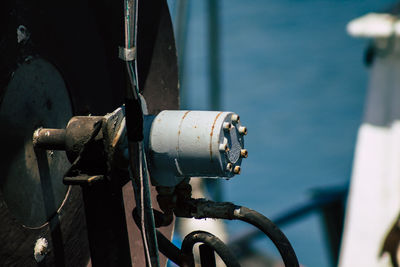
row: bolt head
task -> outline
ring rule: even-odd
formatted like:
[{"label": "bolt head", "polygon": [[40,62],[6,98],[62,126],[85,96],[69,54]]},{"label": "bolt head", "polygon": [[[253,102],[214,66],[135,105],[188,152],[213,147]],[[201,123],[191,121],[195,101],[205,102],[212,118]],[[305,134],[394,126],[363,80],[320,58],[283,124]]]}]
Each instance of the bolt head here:
[{"label": "bolt head", "polygon": [[243,126],[240,126],[238,130],[241,135],[247,135],[247,127]]},{"label": "bolt head", "polygon": [[219,150],[222,152],[227,152],[229,149],[227,144],[225,143],[219,145]]},{"label": "bolt head", "polygon": [[229,162],[226,166],[226,171],[231,172],[233,167],[234,166],[230,163]]},{"label": "bolt head", "polygon": [[223,126],[224,131],[230,131],[232,126],[233,125],[229,122],[225,122],[224,121]]},{"label": "bolt head", "polygon": [[248,153],[247,149],[241,149],[241,152],[240,153],[242,158],[247,158],[248,157]]},{"label": "bolt head", "polygon": [[241,120],[240,119],[239,115],[235,114],[234,113],[231,117],[232,122],[236,124],[237,123]]},{"label": "bolt head", "polygon": [[236,174],[240,174],[241,170],[241,167],[239,166],[235,166],[234,169],[234,173]]}]

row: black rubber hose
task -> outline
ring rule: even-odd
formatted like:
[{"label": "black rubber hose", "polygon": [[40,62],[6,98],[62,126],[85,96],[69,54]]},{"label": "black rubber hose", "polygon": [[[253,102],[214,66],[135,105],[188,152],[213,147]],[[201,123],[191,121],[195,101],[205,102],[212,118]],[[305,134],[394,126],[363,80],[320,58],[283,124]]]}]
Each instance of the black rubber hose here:
[{"label": "black rubber hose", "polygon": [[224,243],[218,238],[210,233],[202,231],[194,231],[186,236],[183,241],[181,249],[184,254],[190,257],[191,261],[188,266],[194,266],[193,246],[199,242],[206,244],[214,250],[228,267],[241,267],[234,255],[230,250],[225,243]]},{"label": "black rubber hose", "polygon": [[170,260],[179,266],[183,266],[185,256],[182,254],[181,250],[172,243],[171,243],[169,239],[165,237],[162,233],[157,230],[156,232],[157,234],[157,239],[159,251]]},{"label": "black rubber hose", "polygon": [[[188,256],[184,255],[178,247],[177,247],[166,237],[158,230],[156,230],[157,242],[159,251],[170,260],[179,266],[184,266],[184,263],[188,261]],[[132,210],[132,215],[135,223],[139,229],[140,231],[141,229],[140,218],[137,211],[139,211],[135,207],[133,211]],[[162,215],[162,213],[157,211],[158,210],[152,210],[157,212]],[[154,217],[157,218],[157,216]]]},{"label": "black rubber hose", "polygon": [[271,221],[267,218],[261,214],[255,211],[245,207],[238,207],[234,210],[233,215],[234,219],[237,219],[251,224],[259,229],[267,235],[276,246],[281,256],[286,267],[298,267],[299,263],[296,254],[289,241],[281,230]]},{"label": "black rubber hose", "polygon": [[289,241],[283,233],[274,223],[264,216],[256,211],[227,202],[216,202],[203,199],[190,199],[184,209],[175,211],[176,216],[189,217],[194,217],[198,219],[205,218],[225,219],[232,220],[240,220],[251,224],[259,229],[270,238],[277,248],[286,267],[298,267],[299,265],[296,255]]}]

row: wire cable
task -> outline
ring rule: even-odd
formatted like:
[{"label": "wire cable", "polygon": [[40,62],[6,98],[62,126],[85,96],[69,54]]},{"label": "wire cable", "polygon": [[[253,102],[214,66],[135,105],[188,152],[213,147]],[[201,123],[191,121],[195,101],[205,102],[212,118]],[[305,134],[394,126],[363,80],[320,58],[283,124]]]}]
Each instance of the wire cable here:
[{"label": "wire cable", "polygon": [[[143,244],[148,266],[155,267],[159,267],[159,261],[156,232],[150,192],[150,180],[147,166],[145,150],[143,144],[143,117],[144,111],[141,101],[138,81],[137,60],[126,60],[126,66],[130,83],[126,93],[126,116],[129,156],[130,158],[130,172],[135,193],[136,205],[140,207],[140,216]],[[137,39],[138,1],[138,0],[124,0],[125,44],[125,49],[128,50],[136,47]],[[135,165],[139,165],[138,181],[134,178],[133,171]],[[138,155],[138,160],[133,159],[135,155]]]}]

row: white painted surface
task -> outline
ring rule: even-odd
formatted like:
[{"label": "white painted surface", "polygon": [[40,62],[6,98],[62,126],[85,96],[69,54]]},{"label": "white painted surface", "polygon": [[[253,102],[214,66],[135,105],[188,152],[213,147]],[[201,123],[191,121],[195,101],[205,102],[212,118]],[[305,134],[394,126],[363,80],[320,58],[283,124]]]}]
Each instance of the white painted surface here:
[{"label": "white painted surface", "polygon": [[350,195],[341,257],[340,266],[389,266],[386,257],[381,259],[379,255],[381,250],[386,233],[390,228],[399,211],[400,205],[400,181],[399,177],[400,171],[400,122],[396,121],[391,127],[379,127],[368,124],[364,124],[360,129],[358,139],[352,178]]},{"label": "white painted surface", "polygon": [[354,37],[375,38],[385,38],[389,37],[393,34],[399,32],[396,32],[396,27],[393,26],[397,24],[397,17],[390,14],[382,13],[369,13],[359,18],[352,20],[347,26],[347,30],[350,35]]},{"label": "white painted surface", "polygon": [[391,266],[389,255],[385,254],[381,256],[382,246],[388,232],[399,214],[400,208],[400,58],[399,39],[393,39],[393,43],[384,51],[375,57],[374,63],[371,69],[368,96],[366,105],[364,122],[359,130],[357,142],[349,197],[346,218],[344,236],[342,244],[339,267],[361,266],[368,267]]}]

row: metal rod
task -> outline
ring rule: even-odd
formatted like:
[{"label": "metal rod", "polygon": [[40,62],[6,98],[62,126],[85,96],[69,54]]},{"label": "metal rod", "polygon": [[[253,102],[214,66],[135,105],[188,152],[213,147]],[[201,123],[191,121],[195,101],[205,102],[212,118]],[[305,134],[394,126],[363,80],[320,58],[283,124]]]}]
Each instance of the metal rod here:
[{"label": "metal rod", "polygon": [[34,132],[33,139],[32,141],[35,148],[37,148],[49,150],[65,150],[65,142],[66,130],[64,129],[53,129],[39,128]]}]

